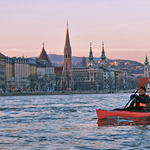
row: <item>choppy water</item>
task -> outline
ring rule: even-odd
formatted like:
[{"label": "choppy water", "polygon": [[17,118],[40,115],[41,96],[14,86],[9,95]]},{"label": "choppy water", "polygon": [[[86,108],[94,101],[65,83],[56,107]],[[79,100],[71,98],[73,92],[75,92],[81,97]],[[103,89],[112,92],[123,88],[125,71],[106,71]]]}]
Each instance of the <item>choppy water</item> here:
[{"label": "choppy water", "polygon": [[[87,95],[63,95],[41,96],[20,96],[0,97],[0,149],[12,149],[31,150],[35,149],[54,150],[87,150],[110,149],[150,149],[150,125],[141,125],[135,124],[133,125],[124,123],[127,120],[119,119],[114,124],[112,119],[108,123],[101,122],[100,126],[97,123],[97,118],[95,110],[99,108],[108,110],[115,108],[121,108],[125,106],[129,99],[129,94],[89,94]],[[123,122],[121,125],[120,122]]]}]

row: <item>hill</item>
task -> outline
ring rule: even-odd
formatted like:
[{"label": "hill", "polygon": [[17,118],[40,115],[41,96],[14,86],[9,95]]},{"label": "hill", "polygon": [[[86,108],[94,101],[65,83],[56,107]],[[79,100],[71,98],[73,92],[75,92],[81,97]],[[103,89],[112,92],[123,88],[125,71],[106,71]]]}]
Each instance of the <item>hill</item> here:
[{"label": "hill", "polygon": [[[48,55],[50,59],[52,62],[53,63],[63,62],[64,60],[64,55],[48,54],[50,55]],[[74,56],[72,56],[72,62],[73,64],[79,62],[83,61],[82,60],[82,57]],[[97,62],[98,62],[100,58],[94,58],[94,61]],[[87,59],[88,61],[88,58]]]},{"label": "hill", "polygon": [[[140,63],[136,61],[128,60],[117,59],[111,60],[113,59],[107,59],[109,67],[118,68],[122,68],[127,69],[131,71],[133,72],[131,73],[138,74],[143,74],[144,72],[144,64]],[[48,55],[50,59],[55,66],[61,66],[63,65],[64,57],[63,55],[50,54]],[[79,67],[80,66],[81,66],[82,57],[72,56],[72,62],[73,66]],[[99,57],[95,57],[94,59],[95,63],[99,63],[97,62],[101,59]],[[88,58],[85,59],[88,61]]]}]

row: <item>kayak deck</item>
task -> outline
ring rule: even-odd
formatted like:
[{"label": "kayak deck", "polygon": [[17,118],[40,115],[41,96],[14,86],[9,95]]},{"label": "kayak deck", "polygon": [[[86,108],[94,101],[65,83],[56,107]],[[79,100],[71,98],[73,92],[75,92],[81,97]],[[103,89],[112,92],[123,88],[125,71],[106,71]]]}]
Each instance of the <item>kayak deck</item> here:
[{"label": "kayak deck", "polygon": [[111,111],[106,110],[96,109],[96,111],[98,119],[104,119],[110,117],[141,117],[150,116],[150,112],[142,112],[134,111],[120,110],[122,109],[118,110],[109,110]]}]

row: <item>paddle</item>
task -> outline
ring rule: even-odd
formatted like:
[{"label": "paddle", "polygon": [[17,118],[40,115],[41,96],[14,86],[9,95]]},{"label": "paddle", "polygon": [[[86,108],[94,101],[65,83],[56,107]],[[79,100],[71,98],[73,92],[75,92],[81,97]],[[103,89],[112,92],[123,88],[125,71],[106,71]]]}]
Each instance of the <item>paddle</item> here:
[{"label": "paddle", "polygon": [[[139,84],[135,93],[134,92],[134,97],[140,88],[141,87],[145,85],[148,80],[148,77],[143,77],[145,78],[142,78]],[[131,100],[131,98],[125,106],[124,109],[125,109]]]}]

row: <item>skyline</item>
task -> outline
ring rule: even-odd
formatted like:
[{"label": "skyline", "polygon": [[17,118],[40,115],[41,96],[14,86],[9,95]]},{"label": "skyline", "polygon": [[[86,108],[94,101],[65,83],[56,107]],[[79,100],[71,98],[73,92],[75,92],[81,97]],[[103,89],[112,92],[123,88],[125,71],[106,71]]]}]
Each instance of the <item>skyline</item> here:
[{"label": "skyline", "polygon": [[65,0],[61,1],[61,0],[54,1],[54,0],[36,0],[30,1],[9,0],[5,1],[0,1],[1,10],[0,11],[1,26],[0,31],[1,34],[0,39],[1,42],[0,47],[0,52],[6,56],[13,57],[13,56],[20,57],[20,56],[35,57],[39,56],[42,48],[43,44],[47,54],[54,54],[63,55],[67,25],[68,20],[68,25],[71,48],[72,48],[72,56],[88,57],[90,49],[90,42],[92,42],[93,57],[100,57],[102,49],[102,42],[104,42],[105,56],[110,59],[125,59],[132,60],[144,63],[146,55],[150,60],[150,29],[149,31],[150,23],[150,11],[149,9],[150,1],[146,0],[145,1],[139,0],[126,1],[114,0],[115,1],[107,0],[108,1],[100,0],[71,0],[73,1]]}]

